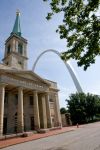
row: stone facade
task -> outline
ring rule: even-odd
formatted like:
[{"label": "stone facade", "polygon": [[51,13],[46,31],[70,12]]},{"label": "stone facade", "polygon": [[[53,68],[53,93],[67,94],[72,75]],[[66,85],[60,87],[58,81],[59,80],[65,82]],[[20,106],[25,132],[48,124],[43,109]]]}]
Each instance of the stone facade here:
[{"label": "stone facade", "polygon": [[[0,108],[1,106],[0,110],[1,116],[0,114],[1,131],[1,135],[4,131],[4,133],[11,133],[27,131],[40,129],[44,129],[61,126],[61,121],[59,112],[58,101],[58,97],[57,99],[58,93],[58,89],[53,89],[50,85],[50,80],[49,82],[45,80],[45,82],[42,78],[41,82],[38,81],[37,83],[35,82],[36,87],[33,85],[32,87],[28,85],[30,82],[29,83],[27,78],[25,79],[25,83],[21,81],[19,75],[17,79],[17,73],[14,72],[13,77],[15,73],[16,79],[17,80],[10,79],[9,75],[12,74],[11,69],[10,71],[6,70],[4,70],[4,73],[0,68],[0,104],[1,102]],[[21,87],[20,81],[23,83]],[[20,71],[20,73],[24,72],[26,71]],[[24,84],[25,84],[29,86],[24,86]],[[55,83],[54,83],[55,85],[57,84]],[[22,75],[21,78],[22,80]],[[40,86],[41,83],[41,88]],[[8,78],[8,82],[7,80]],[[3,119],[2,117],[3,115]],[[4,130],[3,128],[4,126]]]},{"label": "stone facade", "polygon": [[[5,47],[5,52],[3,62],[3,64],[0,64],[0,137],[4,134],[20,133],[26,131],[45,129],[49,128],[60,127],[61,125],[61,120],[59,106],[58,94],[57,83],[52,81],[47,80],[42,78],[33,72],[27,69],[27,40],[20,36],[19,35],[21,34],[14,33],[10,35],[10,37],[6,40]],[[19,17],[17,12],[17,19]]]}]

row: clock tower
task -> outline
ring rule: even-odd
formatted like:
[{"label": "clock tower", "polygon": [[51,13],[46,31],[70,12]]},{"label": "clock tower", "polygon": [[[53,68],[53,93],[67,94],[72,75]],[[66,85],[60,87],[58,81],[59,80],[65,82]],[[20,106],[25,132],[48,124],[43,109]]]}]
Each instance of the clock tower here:
[{"label": "clock tower", "polygon": [[27,41],[26,39],[22,37],[20,23],[20,13],[18,10],[16,13],[16,18],[14,26],[12,31],[8,39],[6,40],[5,45],[5,52],[3,60],[3,63],[13,68],[17,69],[21,69],[26,70],[27,68],[27,59],[28,61],[27,54]]}]

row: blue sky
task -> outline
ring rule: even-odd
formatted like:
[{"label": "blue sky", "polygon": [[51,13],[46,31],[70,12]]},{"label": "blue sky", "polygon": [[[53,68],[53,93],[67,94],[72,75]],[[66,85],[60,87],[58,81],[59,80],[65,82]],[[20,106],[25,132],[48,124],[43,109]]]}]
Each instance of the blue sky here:
[{"label": "blue sky", "polygon": [[[29,59],[28,64],[29,69],[32,69],[33,63],[35,62],[36,58],[39,54],[45,50],[49,49],[53,49],[57,50],[61,52],[66,50],[66,43],[64,40],[60,40],[59,36],[60,35],[55,32],[58,25],[61,21],[62,15],[53,17],[53,19],[49,22],[45,19],[46,15],[50,8],[49,7],[47,3],[42,2],[42,0],[16,0],[18,1],[10,0],[4,0],[0,2],[0,60],[2,60],[4,52],[4,47],[5,41],[8,37],[12,31],[16,15],[16,10],[19,9],[21,13],[21,24],[22,36],[26,38],[28,41],[28,55]],[[52,53],[49,53],[42,56],[37,65],[35,72],[39,75],[50,80],[56,81],[58,84],[58,88],[60,89],[59,96],[60,103],[60,107],[65,107],[66,105],[65,100],[71,93],[76,92],[76,89],[70,76],[68,70],[66,70],[66,68],[63,63],[57,55]],[[77,66],[76,61],[71,60],[71,63],[79,79],[84,92],[88,92],[96,94],[100,94],[100,59],[99,56],[96,60],[96,63],[91,66],[87,71],[83,71],[83,69]]]}]

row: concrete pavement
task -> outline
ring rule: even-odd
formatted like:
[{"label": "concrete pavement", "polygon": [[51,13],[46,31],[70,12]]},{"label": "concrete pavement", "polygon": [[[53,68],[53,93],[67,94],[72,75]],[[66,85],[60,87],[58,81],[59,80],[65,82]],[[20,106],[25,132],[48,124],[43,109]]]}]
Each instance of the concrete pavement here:
[{"label": "concrete pavement", "polygon": [[44,138],[33,141],[28,142],[12,146],[2,149],[5,150],[100,150],[100,122],[95,123],[89,124],[78,128],[74,128],[77,129],[71,132],[66,132],[59,134]]},{"label": "concrete pavement", "polygon": [[78,128],[76,126],[72,126],[70,127],[65,127],[61,129],[58,129],[50,131],[46,133],[41,133],[43,134],[40,133],[39,135],[39,133],[31,135],[32,136],[26,137],[18,137],[9,139],[1,140],[0,143],[0,149],[6,147],[13,145],[16,145],[17,144],[26,142],[39,139],[41,138],[45,138],[46,137],[55,135],[67,132],[72,131]]}]

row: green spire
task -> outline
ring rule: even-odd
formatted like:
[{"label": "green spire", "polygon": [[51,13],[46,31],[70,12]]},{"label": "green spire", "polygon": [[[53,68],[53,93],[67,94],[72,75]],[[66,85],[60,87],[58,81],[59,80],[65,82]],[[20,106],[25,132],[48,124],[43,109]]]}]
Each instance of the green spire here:
[{"label": "green spire", "polygon": [[15,22],[12,33],[10,34],[15,34],[19,36],[21,36],[21,32],[20,21],[20,14],[19,9],[16,13],[16,18]]}]

